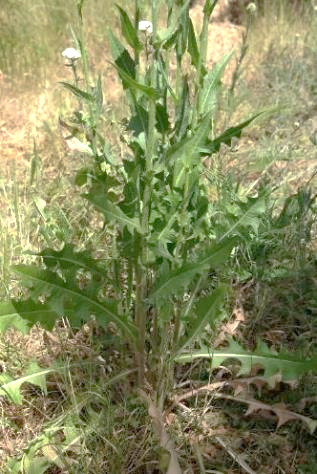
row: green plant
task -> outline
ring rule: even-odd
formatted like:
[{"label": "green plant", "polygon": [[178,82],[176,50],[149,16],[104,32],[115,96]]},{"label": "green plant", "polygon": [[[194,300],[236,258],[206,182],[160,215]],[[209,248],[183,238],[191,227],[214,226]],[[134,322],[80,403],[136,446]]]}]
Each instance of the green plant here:
[{"label": "green plant", "polygon": [[[215,202],[208,199],[208,187],[213,174],[207,173],[202,159],[218,152],[222,145],[230,145],[259,114],[253,116],[215,136],[215,120],[222,76],[231,56],[227,55],[209,71],[206,62],[206,53],[209,18],[217,1],[206,0],[201,34],[197,36],[189,15],[189,2],[168,0],[165,28],[158,28],[163,10],[158,2],[151,0],[152,22],[138,31],[140,14],[138,0],[133,23],[124,10],[118,7],[122,34],[127,47],[111,31],[109,35],[113,56],[113,66],[117,71],[126,94],[129,111],[124,133],[125,151],[123,159],[113,159],[107,142],[99,130],[103,112],[103,95],[100,77],[91,85],[87,52],[84,43],[82,29],[74,38],[82,63],[82,80],[72,61],[75,82],[62,84],[78,98],[78,109],[74,114],[71,126],[82,139],[74,137],[78,152],[84,151],[92,162],[76,174],[75,183],[85,189],[82,195],[100,214],[101,227],[108,232],[102,241],[104,247],[94,251],[80,250],[68,243],[57,249],[48,248],[38,254],[42,263],[37,266],[16,266],[15,270],[28,288],[29,298],[23,301],[13,301],[1,309],[4,326],[11,320],[20,328],[19,315],[31,325],[39,321],[46,329],[52,329],[58,318],[67,316],[74,327],[94,316],[100,325],[114,324],[135,357],[138,379],[135,383],[147,403],[162,445],[168,448],[171,463],[177,466],[174,449],[161,425],[160,418],[167,398],[173,386],[175,363],[188,362],[198,357],[212,358],[212,367],[218,367],[225,359],[236,358],[242,363],[241,373],[251,369],[255,363],[261,365],[266,379],[278,374],[287,382],[316,367],[316,359],[296,363],[290,355],[276,354],[263,344],[251,353],[232,343],[228,349],[201,348],[201,337],[207,326],[212,332],[223,314],[231,292],[230,286],[236,255],[241,248],[249,249],[258,234],[270,204],[270,191],[267,186],[245,197],[232,189],[232,195],[223,192]],[[82,0],[78,4],[79,21],[83,23]]]},{"label": "green plant", "polygon": [[[74,116],[89,142],[86,148],[95,159],[95,167],[78,172],[76,183],[87,186],[88,191],[84,195],[104,216],[113,236],[116,255],[112,255],[111,269],[109,273],[86,252],[76,252],[70,245],[59,251],[46,250],[41,254],[44,264],[52,271],[28,267],[15,268],[22,275],[38,283],[29,290],[38,294],[48,291],[45,303],[56,310],[56,315],[45,323],[50,328],[58,315],[67,313],[73,323],[78,324],[93,312],[98,320],[115,322],[136,351],[140,387],[146,382],[144,373],[147,357],[159,359],[166,349],[174,355],[197,335],[222,302],[226,293],[223,286],[219,286],[205,303],[209,310],[198,315],[195,327],[191,328],[190,313],[203,278],[196,278],[212,268],[224,268],[234,246],[234,241],[229,231],[217,243],[210,224],[211,209],[206,195],[207,191],[203,178],[202,158],[218,150],[222,143],[230,144],[233,137],[240,135],[242,129],[251,122],[252,118],[213,139],[209,138],[216,108],[221,76],[230,57],[226,56],[222,62],[208,72],[205,65],[208,21],[216,2],[206,2],[202,32],[198,43],[188,12],[188,1],[169,5],[166,30],[157,31],[159,7],[153,1],[151,32],[145,31],[139,35],[126,13],[119,7],[123,35],[133,52],[133,58],[112,32],[110,38],[116,68],[128,95],[131,117],[127,125],[127,147],[132,151],[133,161],[128,154],[122,163],[109,161],[103,138],[98,134],[98,124],[102,111],[102,94],[100,77],[92,90],[89,84],[88,56],[81,36],[75,39],[82,58],[85,91],[69,83],[62,83],[79,98],[79,105],[87,105]],[[183,55],[188,50],[196,75],[192,91],[186,74],[182,75]],[[167,57],[175,46],[177,68],[175,85],[170,81]],[[79,269],[89,273],[81,289],[77,284]],[[194,292],[187,303],[182,296],[184,289]],[[82,1],[77,6],[82,21]],[[164,367],[156,382],[163,378],[166,371]],[[116,297],[109,300],[109,286]],[[57,266],[65,275],[57,276]],[[151,351],[146,350],[150,341]],[[122,286],[123,276],[127,282]]]}]

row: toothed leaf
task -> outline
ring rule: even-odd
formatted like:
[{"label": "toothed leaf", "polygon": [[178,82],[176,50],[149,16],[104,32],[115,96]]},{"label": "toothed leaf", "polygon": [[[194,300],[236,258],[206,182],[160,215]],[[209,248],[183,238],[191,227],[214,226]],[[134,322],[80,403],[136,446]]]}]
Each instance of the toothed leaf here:
[{"label": "toothed leaf", "polygon": [[182,363],[187,363],[199,358],[205,358],[210,359],[211,367],[214,368],[221,366],[227,359],[237,359],[240,363],[239,375],[250,373],[252,367],[256,365],[262,367],[264,371],[262,378],[270,379],[275,374],[280,373],[282,381],[291,381],[296,380],[301,376],[313,370],[317,370],[317,357],[310,359],[301,359],[297,354],[277,353],[271,349],[263,342],[259,342],[255,351],[251,352],[246,350],[234,340],[231,340],[227,348],[218,350],[214,350],[207,348],[178,356],[176,357],[176,361]]},{"label": "toothed leaf", "polygon": [[8,303],[0,303],[0,332],[3,332],[8,329],[14,327],[23,333],[27,332],[30,326],[35,324],[38,322],[45,328],[49,330],[53,329],[56,320],[60,317],[49,305],[41,303],[36,303],[31,299],[21,301],[17,301],[13,300]]},{"label": "toothed leaf", "polygon": [[207,269],[220,267],[225,265],[234,245],[234,241],[230,239],[219,244],[216,244],[212,246],[205,252],[201,254],[192,262],[184,265],[178,269],[162,274],[154,288],[150,293],[149,298],[151,300],[160,297],[160,298],[169,296],[178,292],[180,288],[184,288],[191,283],[195,275],[209,271]]},{"label": "toothed leaf", "polygon": [[6,397],[12,402],[21,406],[22,400],[21,386],[25,383],[30,383],[40,388],[45,395],[47,393],[46,376],[56,370],[52,368],[48,369],[44,369],[40,368],[36,362],[31,362],[27,369],[26,374],[16,379],[14,379],[6,373],[0,375],[0,396]]},{"label": "toothed leaf", "polygon": [[13,270],[18,273],[26,285],[31,285],[30,291],[35,300],[35,298],[45,297],[49,303],[50,307],[60,316],[68,316],[74,325],[80,325],[83,320],[89,320],[93,314],[100,323],[105,324],[111,321],[115,323],[130,339],[134,340],[136,336],[136,328],[117,312],[117,304],[114,300],[101,301],[97,298],[100,288],[99,283],[93,280],[88,283],[86,288],[80,288],[75,275],[68,275],[67,282],[55,273],[47,270],[43,270],[28,266],[19,265],[14,267]]},{"label": "toothed leaf", "polygon": [[105,215],[109,222],[114,222],[122,228],[127,227],[129,231],[133,231],[134,229],[141,233],[140,223],[137,218],[130,218],[123,212],[121,208],[113,203],[102,193],[98,194],[97,192],[92,191],[92,192],[82,195],[90,202],[101,212]]},{"label": "toothed leaf", "polygon": [[218,137],[208,142],[206,146],[205,155],[212,154],[218,152],[222,143],[228,146],[231,146],[233,138],[240,138],[243,129],[247,127],[254,120],[262,114],[258,113],[247,120],[243,122],[237,126],[229,128]]}]

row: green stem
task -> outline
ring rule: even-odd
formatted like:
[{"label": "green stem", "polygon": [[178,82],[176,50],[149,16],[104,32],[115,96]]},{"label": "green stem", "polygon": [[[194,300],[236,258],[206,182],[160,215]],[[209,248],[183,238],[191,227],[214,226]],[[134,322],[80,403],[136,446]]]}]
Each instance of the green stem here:
[{"label": "green stem", "polygon": [[[154,98],[150,98],[149,101],[149,117],[147,139],[145,157],[146,161],[145,172],[145,186],[143,200],[143,205],[141,221],[141,226],[145,236],[148,232],[148,227],[149,213],[151,190],[152,173],[153,163],[153,157],[155,146],[155,130],[156,108],[156,102]],[[154,51],[151,59],[150,86],[155,88],[156,84],[156,71],[154,64],[156,57],[156,52]],[[152,0],[152,13],[153,35],[155,39],[157,22],[157,1]]]},{"label": "green stem", "polygon": [[[140,253],[141,257],[136,263],[136,322],[139,332],[139,348],[137,360],[139,375],[139,383],[140,387],[144,386],[145,380],[145,363],[146,349],[145,345],[146,337],[146,326],[147,308],[145,304],[145,299],[147,292],[148,278],[147,274],[148,262],[148,243],[147,239],[149,232],[149,219],[152,188],[153,157],[155,148],[155,124],[156,104],[155,99],[150,99],[149,104],[149,118],[145,156],[145,183],[143,197],[143,204],[140,216],[140,222],[142,230],[142,237],[140,240]],[[157,26],[157,17],[158,9],[156,0],[152,0],[152,10],[153,38],[155,38]],[[155,51],[151,57],[150,86],[156,87],[156,70],[154,66],[155,56]]]},{"label": "green stem", "polygon": [[[139,50],[140,49],[136,48],[134,50],[134,55],[136,70],[136,78],[135,76],[136,81],[138,81],[139,69],[139,62],[140,57]],[[135,0],[135,30],[138,31],[138,27],[140,16],[139,0]]]},{"label": "green stem", "polygon": [[204,13],[203,20],[203,24],[202,29],[200,34],[199,49],[199,58],[196,77],[195,86],[195,94],[196,100],[195,107],[193,113],[193,118],[192,122],[193,128],[196,128],[199,119],[200,113],[201,94],[202,82],[207,58],[208,40],[208,32],[210,17],[214,8],[219,0],[206,0],[203,12]]},{"label": "green stem", "polygon": [[136,276],[135,303],[135,323],[139,330],[139,341],[138,348],[136,352],[136,361],[138,369],[138,379],[139,387],[142,388],[145,383],[145,342],[146,316],[144,304],[145,288],[146,283],[145,274],[142,267],[140,260],[136,262],[135,278]]},{"label": "green stem", "polygon": [[[87,50],[85,46],[84,35],[84,25],[83,21],[82,16],[79,18],[80,22],[80,42],[82,59],[83,69],[84,89],[88,92],[90,92],[89,77],[89,63]],[[92,149],[95,156],[97,155],[96,132],[97,125],[96,121],[96,117],[94,112],[93,105],[89,102],[88,106],[89,118],[89,129],[87,132]]]},{"label": "green stem", "polygon": [[242,45],[241,45],[239,58],[237,60],[236,66],[234,71],[232,77],[231,83],[228,92],[228,105],[230,111],[233,104],[234,97],[234,93],[236,85],[240,76],[242,64],[245,58],[248,48],[248,41],[252,19],[251,14],[248,14],[246,29],[242,37]]}]

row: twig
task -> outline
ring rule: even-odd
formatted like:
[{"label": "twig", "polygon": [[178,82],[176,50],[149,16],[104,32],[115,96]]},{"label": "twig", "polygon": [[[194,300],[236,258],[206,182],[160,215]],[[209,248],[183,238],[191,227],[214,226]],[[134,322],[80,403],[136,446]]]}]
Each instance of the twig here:
[{"label": "twig", "polygon": [[233,451],[232,448],[227,445],[220,437],[216,436],[215,437],[216,441],[220,444],[235,461],[249,474],[256,474],[256,472],[250,468],[248,464],[243,460],[242,456]]},{"label": "twig", "polygon": [[193,389],[183,394],[179,395],[175,395],[173,399],[173,403],[164,413],[165,417],[178,405],[179,405],[181,401],[192,397],[202,392],[209,391],[215,391],[216,389],[223,388],[229,382],[225,381],[220,381],[222,382],[217,382],[208,384],[198,388],[197,389]]}]

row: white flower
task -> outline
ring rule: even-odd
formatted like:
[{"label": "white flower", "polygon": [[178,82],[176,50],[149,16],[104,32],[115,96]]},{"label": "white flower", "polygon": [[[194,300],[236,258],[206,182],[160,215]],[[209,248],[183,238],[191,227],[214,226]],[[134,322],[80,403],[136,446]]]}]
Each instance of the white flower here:
[{"label": "white flower", "polygon": [[256,4],[253,2],[251,2],[251,4],[250,2],[246,8],[247,11],[252,14],[256,12],[257,8]]},{"label": "white flower", "polygon": [[80,52],[73,48],[67,48],[62,52],[62,56],[70,61],[74,61],[80,58],[81,56]]},{"label": "white flower", "polygon": [[153,31],[153,26],[151,22],[149,21],[147,21],[143,20],[145,21],[140,21],[138,25],[138,29],[141,31],[143,31],[147,32],[151,34]]}]

